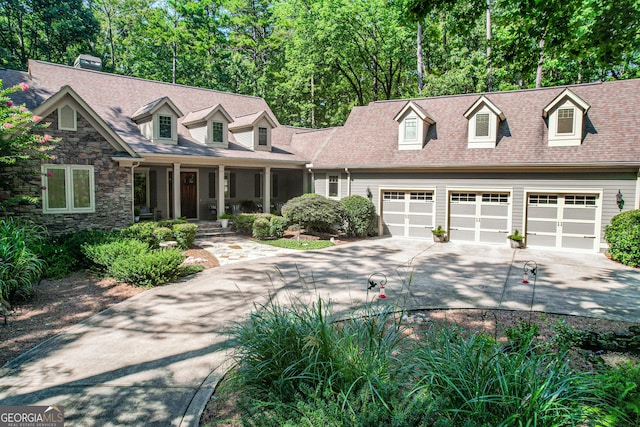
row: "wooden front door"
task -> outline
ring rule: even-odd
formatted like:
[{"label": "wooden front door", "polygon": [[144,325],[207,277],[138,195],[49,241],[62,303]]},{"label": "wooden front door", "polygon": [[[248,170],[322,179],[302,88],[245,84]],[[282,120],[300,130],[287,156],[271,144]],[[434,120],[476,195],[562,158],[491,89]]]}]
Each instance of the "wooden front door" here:
[{"label": "wooden front door", "polygon": [[181,180],[180,178],[181,192],[181,216],[188,218],[198,218],[197,205],[197,172],[180,172]]}]

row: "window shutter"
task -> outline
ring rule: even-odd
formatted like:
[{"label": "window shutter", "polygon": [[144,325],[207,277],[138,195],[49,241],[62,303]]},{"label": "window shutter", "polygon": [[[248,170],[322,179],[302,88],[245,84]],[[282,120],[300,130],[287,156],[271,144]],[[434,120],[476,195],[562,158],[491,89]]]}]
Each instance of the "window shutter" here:
[{"label": "window shutter", "polygon": [[229,178],[229,197],[231,198],[235,198],[236,196],[236,174],[234,173],[230,173]]},{"label": "window shutter", "polygon": [[271,188],[272,192],[272,197],[277,198],[278,196],[278,175],[274,174],[272,176],[272,184]]},{"label": "window shutter", "polygon": [[76,123],[75,110],[71,107],[69,105],[65,105],[58,110],[59,118],[59,128],[65,130],[76,130]]},{"label": "window shutter", "polygon": [[261,197],[261,192],[262,194],[261,187],[261,175],[258,173],[254,175],[254,197],[259,198],[257,197]]},{"label": "window shutter", "polygon": [[216,181],[215,176],[217,175],[213,172],[209,172],[209,198],[215,198],[216,196]]}]

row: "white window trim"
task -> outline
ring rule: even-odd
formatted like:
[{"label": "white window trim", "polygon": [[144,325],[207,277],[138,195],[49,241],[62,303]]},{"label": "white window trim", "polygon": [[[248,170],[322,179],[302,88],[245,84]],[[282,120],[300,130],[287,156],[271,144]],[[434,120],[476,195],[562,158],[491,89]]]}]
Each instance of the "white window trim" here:
[{"label": "white window trim", "polygon": [[[485,105],[474,113],[468,120],[468,148],[495,148],[497,141],[497,130],[499,117],[490,109]],[[476,136],[476,121],[478,114],[489,114],[489,131],[487,136]]]},{"label": "white window trim", "polygon": [[[153,126],[154,142],[161,142],[175,144],[177,143],[177,119],[174,114],[162,113],[157,113],[153,115]],[[171,121],[171,138],[160,137],[160,116],[165,117],[170,117]]]},{"label": "white window trim", "polygon": [[[548,145],[552,147],[555,146],[577,146],[581,145],[582,140],[583,118],[584,114],[582,110],[577,107],[572,101],[568,99],[555,107],[548,117]],[[573,133],[558,133],[557,129],[558,121],[558,112],[563,109],[573,109]]]},{"label": "white window trim", "polygon": [[[66,104],[58,108],[58,129],[61,130],[73,131],[77,131],[77,110],[69,104]],[[73,114],[73,126],[71,127],[66,127],[62,125],[61,114],[63,108],[68,108],[72,110]]]},{"label": "white window trim", "polygon": [[[326,192],[327,198],[334,199],[340,199],[341,195],[341,175],[340,173],[336,174],[333,174],[327,173],[326,184]],[[331,177],[336,177],[338,178],[337,185],[337,195],[335,196],[330,196],[330,183]]]},{"label": "white window trim", "polygon": [[[404,123],[403,129],[404,127],[404,141],[409,141],[414,142],[418,140],[419,133],[418,128],[418,118],[413,116],[410,116],[405,118],[406,119],[402,122]],[[415,130],[415,134],[414,137],[408,137],[407,134],[407,126],[410,121],[414,123]]]},{"label": "white window trim", "polygon": [[[150,202],[150,180],[149,176],[150,168],[136,168],[134,171],[133,177],[134,181],[134,193],[135,191],[135,174],[138,173],[142,173],[145,175],[146,185],[145,183],[146,192],[145,197],[146,201],[144,206],[151,208],[151,206],[149,206]],[[135,196],[135,192],[134,195]],[[135,201],[135,197],[134,198]]]},{"label": "white window trim", "polygon": [[[63,165],[49,164],[42,166],[43,184],[42,196],[43,204],[43,213],[47,214],[66,213],[95,213],[95,180],[94,167],[85,165]],[[66,208],[48,208],[48,178],[47,173],[49,169],[64,169],[65,173]],[[90,206],[87,208],[73,208],[73,170],[84,170],[89,171],[89,182]]]},{"label": "white window trim", "polygon": [[[211,136],[208,139],[209,144],[216,145],[222,145],[226,143],[226,123],[219,121],[212,120],[208,123],[210,123],[209,127]],[[215,123],[219,123],[221,125],[222,129],[221,131],[222,135],[222,140],[220,141],[214,141],[214,125]]]}]

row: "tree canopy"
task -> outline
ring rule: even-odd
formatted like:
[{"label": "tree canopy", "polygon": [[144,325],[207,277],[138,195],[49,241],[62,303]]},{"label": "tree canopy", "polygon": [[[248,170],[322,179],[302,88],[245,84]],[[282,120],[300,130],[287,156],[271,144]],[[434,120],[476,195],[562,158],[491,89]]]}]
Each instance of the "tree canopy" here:
[{"label": "tree canopy", "polygon": [[0,66],[25,69],[28,59],[39,59],[71,65],[78,53],[89,53],[102,58],[104,70],[109,72],[265,97],[282,123],[316,128],[342,124],[352,107],[378,100],[569,84],[640,76],[640,3],[636,0],[473,0],[185,0],[0,0]]}]

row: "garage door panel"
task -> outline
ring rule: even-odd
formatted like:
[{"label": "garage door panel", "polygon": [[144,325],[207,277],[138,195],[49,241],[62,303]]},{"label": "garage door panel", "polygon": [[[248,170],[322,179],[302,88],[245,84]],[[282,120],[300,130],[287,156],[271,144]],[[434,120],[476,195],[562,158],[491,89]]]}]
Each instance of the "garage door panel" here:
[{"label": "garage door panel", "polygon": [[545,219],[550,219],[557,220],[558,210],[557,205],[552,205],[550,206],[528,206],[528,214],[530,218]]},{"label": "garage door panel", "polygon": [[431,237],[432,235],[431,231],[431,227],[419,226],[410,226],[409,229],[409,237],[424,238]]},{"label": "garage door panel", "polygon": [[450,211],[451,215],[469,215],[475,217],[476,211],[476,205],[474,204],[451,203],[450,207]]},{"label": "garage door panel", "polygon": [[405,208],[405,204],[404,201],[397,201],[393,200],[395,201],[384,201],[384,210],[390,212],[404,212]]},{"label": "garage door panel", "polygon": [[382,220],[385,234],[403,237],[430,237],[433,224],[434,212],[433,191],[388,190],[383,192],[382,209]]},{"label": "garage door panel", "polygon": [[489,229],[501,231],[508,231],[508,222],[507,218],[481,218],[480,229]]},{"label": "garage door panel", "polygon": [[476,224],[476,220],[475,217],[452,217],[451,220],[451,227],[454,228],[466,228],[475,229]]},{"label": "garage door panel", "polygon": [[404,223],[404,214],[396,213],[385,213],[384,216],[385,222],[389,224],[399,224]]},{"label": "garage door panel", "polygon": [[563,224],[563,234],[578,234],[592,236],[594,235],[594,223],[584,223],[566,222],[566,220]]},{"label": "garage door panel", "polygon": [[404,225],[399,225],[387,224],[387,228],[391,236],[403,236],[404,234]]},{"label": "garage door panel", "polygon": [[409,220],[409,225],[420,226],[427,226],[431,227],[433,224],[433,217],[430,215],[413,215],[408,218]]},{"label": "garage door panel", "polygon": [[412,213],[425,213],[429,214],[433,212],[433,203],[424,203],[426,202],[419,203],[411,202],[413,203],[409,203],[409,212]]},{"label": "garage door panel", "polygon": [[575,237],[569,236],[563,236],[562,241],[562,247],[566,248],[575,249],[593,249],[594,243],[594,238]]},{"label": "garage door panel", "polygon": [[529,219],[528,224],[527,230],[532,233],[551,233],[555,234],[557,229],[557,220],[549,221],[538,221],[533,219]]},{"label": "garage door panel", "polygon": [[481,205],[481,216],[498,216],[507,217],[509,210],[509,205]]},{"label": "garage door panel", "polygon": [[555,247],[556,245],[556,238],[555,234],[553,235],[549,235],[531,234],[527,233],[526,241],[528,245],[532,246]]},{"label": "garage door panel", "polygon": [[507,239],[508,232],[481,231],[480,232],[480,239],[482,242],[493,243],[506,243]]},{"label": "garage door panel", "polygon": [[564,220],[582,220],[595,221],[597,212],[595,208],[573,208],[565,206],[564,209]]},{"label": "garage door panel", "polygon": [[451,229],[449,233],[450,237],[450,240],[473,241],[475,240],[475,229],[471,230]]}]

